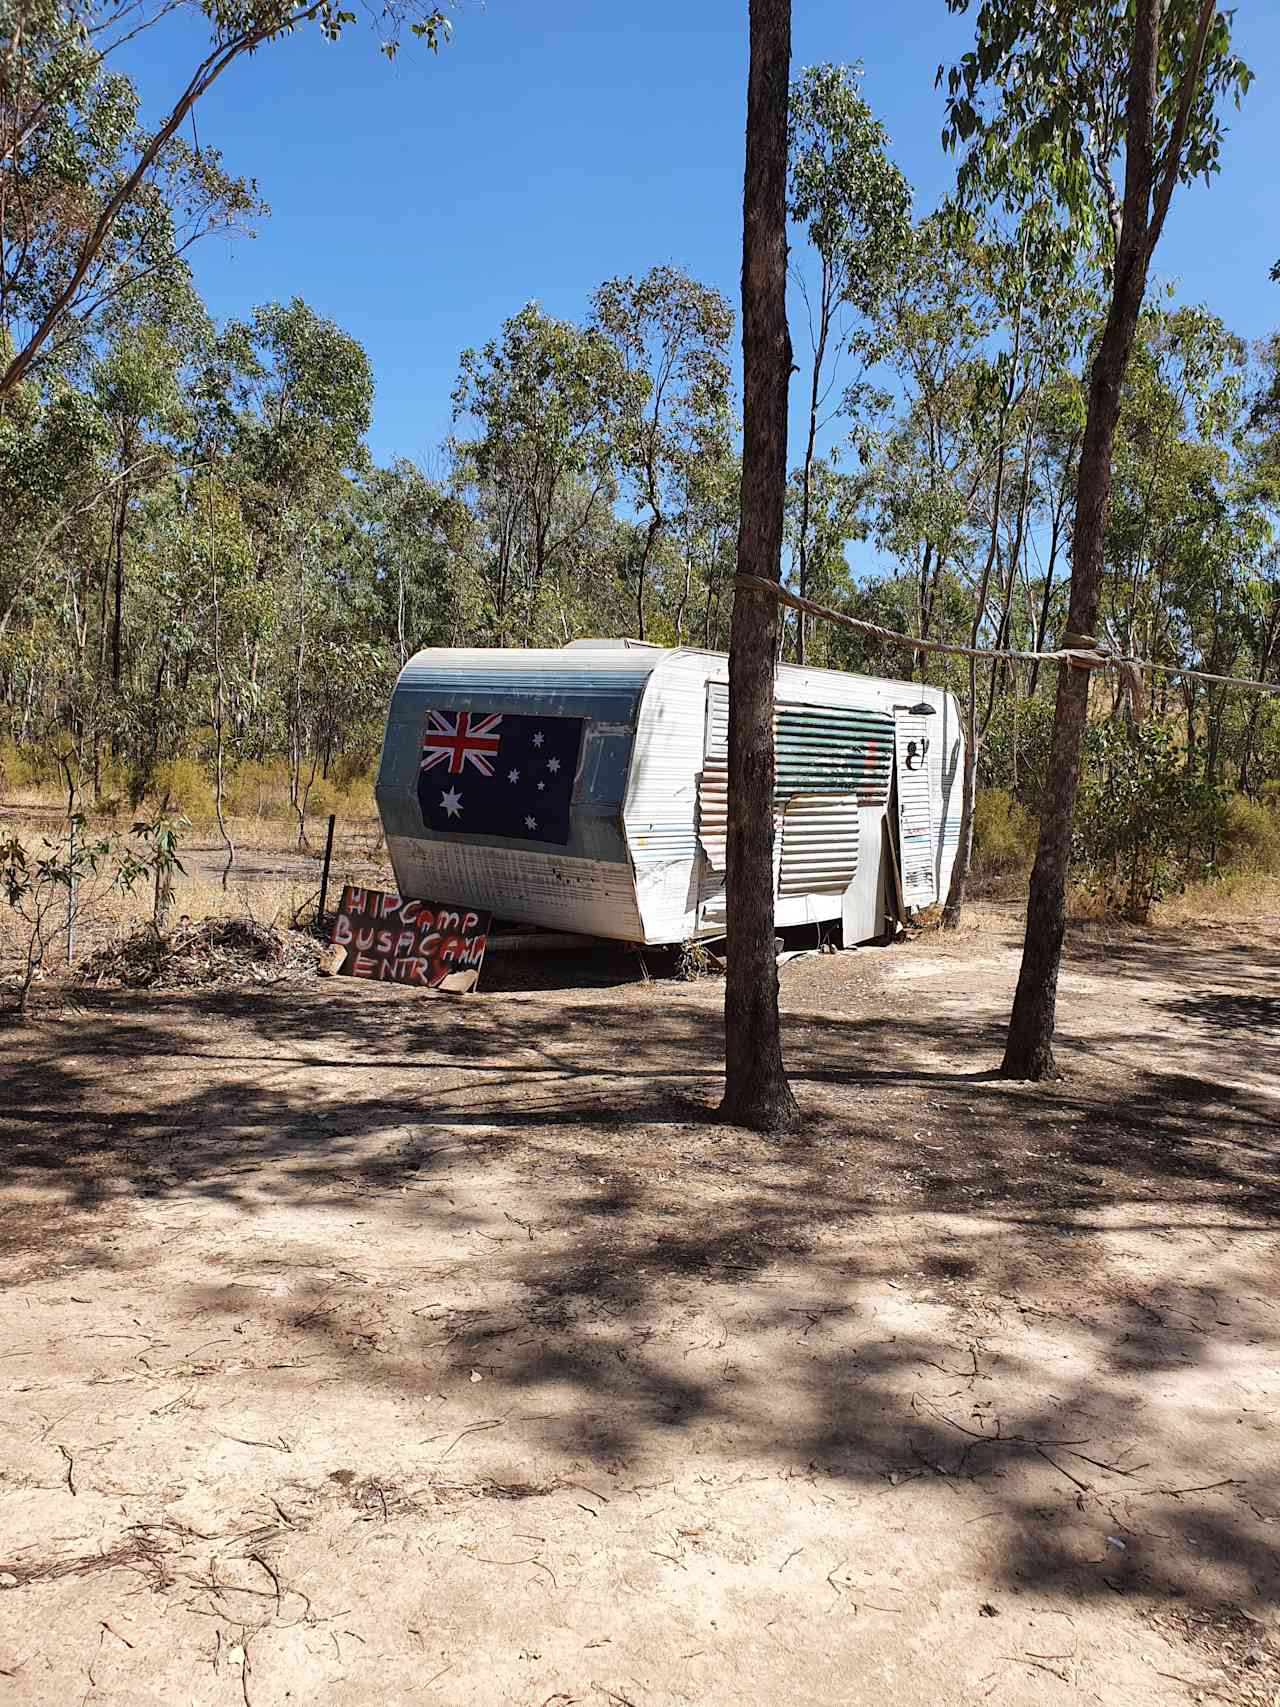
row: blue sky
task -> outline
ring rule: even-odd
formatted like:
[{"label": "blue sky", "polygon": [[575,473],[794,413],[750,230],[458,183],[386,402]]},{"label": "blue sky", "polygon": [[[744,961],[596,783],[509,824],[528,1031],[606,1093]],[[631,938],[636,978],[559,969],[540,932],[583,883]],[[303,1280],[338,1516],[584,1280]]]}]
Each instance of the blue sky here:
[{"label": "blue sky", "polygon": [[[277,43],[232,68],[197,110],[200,142],[222,148],[228,169],[255,178],[272,211],[253,240],[209,240],[191,254],[201,292],[218,318],[298,294],[359,339],[370,353],[377,384],[372,449],[380,461],[407,454],[431,470],[450,423],[450,396],[461,348],[486,341],[510,313],[532,298],[557,315],[581,316],[590,290],[604,278],[669,261],[737,299],[746,57],[746,0],[562,0],[548,7],[523,0],[464,0],[449,44],[436,58],[415,42],[389,65],[363,22],[333,46],[312,34]],[[1240,8],[1235,39],[1258,76],[1240,114],[1233,114],[1219,179],[1178,193],[1157,268],[1251,339],[1280,324],[1280,289],[1266,278],[1280,251],[1275,137],[1280,133],[1280,8],[1271,1]],[[793,64],[862,60],[865,96],[886,124],[921,213],[948,187],[953,167],[940,148],[942,104],[933,73],[965,49],[972,27],[937,0],[795,0]],[[199,38],[177,23],[142,40],[131,65],[152,116],[189,75]],[[792,338],[804,345],[796,305]]]}]

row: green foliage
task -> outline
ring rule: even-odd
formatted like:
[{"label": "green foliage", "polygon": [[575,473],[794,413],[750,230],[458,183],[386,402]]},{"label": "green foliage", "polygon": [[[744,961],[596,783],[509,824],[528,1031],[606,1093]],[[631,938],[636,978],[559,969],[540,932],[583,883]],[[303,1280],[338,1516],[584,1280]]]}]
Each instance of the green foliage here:
[{"label": "green foliage", "polygon": [[[1135,13],[1134,0],[1070,0],[1049,7],[1034,0],[980,0],[976,7],[975,45],[953,68],[939,67],[936,82],[947,89],[943,147],[965,151],[960,170],[961,193],[980,198],[993,191],[1021,202],[1046,186],[1064,211],[1072,238],[1084,245],[1111,242],[1119,226],[1120,199],[1112,175],[1125,143],[1125,99]],[[1171,169],[1177,181],[1208,180],[1218,168],[1224,131],[1218,108],[1225,95],[1240,103],[1253,75],[1231,48],[1232,12],[1216,12],[1206,38],[1202,73],[1193,89],[1185,146],[1176,162],[1171,155],[1184,76],[1196,36],[1199,0],[1170,0],[1161,6],[1156,98],[1151,142],[1155,181]],[[972,0],[946,0],[952,13],[969,12]]]},{"label": "green foliage", "polygon": [[804,229],[811,246],[838,275],[836,297],[867,316],[874,312],[909,240],[911,191],[902,173],[888,158],[889,134],[857,91],[862,67],[825,64],[807,68],[792,87],[789,108],[790,170],[788,192],[788,217]]},{"label": "green foliage", "polygon": [[207,825],[212,822],[215,814],[214,792],[207,765],[189,756],[181,755],[163,761],[151,769],[146,779],[145,797],[166,804],[171,809],[176,809],[194,824]]},{"label": "green foliage", "polygon": [[1073,871],[1102,892],[1108,903],[1136,920],[1146,919],[1154,902],[1191,876],[1202,876],[1211,869],[1223,822],[1224,796],[1215,784],[1189,767],[1174,728],[1154,722],[1133,728],[1114,718],[1091,725],[1086,741],[1086,770],[1080,794],[1073,849]]},{"label": "green foliage", "polygon": [[1232,873],[1258,872],[1268,874],[1280,873],[1280,798],[1269,805],[1236,793],[1225,801],[1217,842],[1219,869]]},{"label": "green foliage", "polygon": [[1002,787],[977,790],[974,807],[974,869],[981,874],[1025,876],[1029,872],[1035,854],[1037,823],[1025,807]]},{"label": "green foliage", "polygon": [[72,812],[59,834],[42,836],[33,847],[16,835],[0,841],[0,895],[9,909],[11,925],[23,947],[15,1007],[20,1016],[26,1013],[32,986],[59,944],[70,950],[72,919],[90,917],[105,888],[129,894],[145,881],[154,881],[157,898],[171,892],[173,874],[183,870],[178,854],[180,834],[187,821],[162,814],[133,826],[132,840],[92,832],[83,813]]},{"label": "green foliage", "polygon": [[[140,823],[166,804],[207,824],[220,765],[227,811],[307,824],[331,811],[363,815],[394,674],[420,646],[552,645],[596,633],[721,648],[728,644],[741,480],[732,380],[733,310],[719,293],[668,264],[605,280],[568,319],[529,304],[460,360],[453,436],[428,472],[403,459],[375,467],[367,446],[374,386],[366,352],[319,308],[295,296],[214,328],[179,251],[190,237],[257,218],[257,190],[225,175],[215,153],[169,141],[127,197],[84,287],[0,407],[0,786],[64,800],[63,751],[99,808],[131,804]],[[1119,1],[979,9],[977,55],[950,90],[967,200],[911,223],[910,195],[853,67],[806,69],[792,89],[788,191],[796,301],[812,313],[813,349],[803,375],[812,435],[788,482],[785,538],[791,573],[817,601],[915,635],[1027,648],[1062,631],[1087,372],[1100,321],[1096,236],[1106,250],[1122,26]],[[1207,308],[1164,303],[1143,316],[1117,434],[1100,623],[1107,644],[1172,663],[1274,679],[1280,667],[1280,335],[1252,353]],[[1094,682],[1087,807],[1077,848],[1079,873],[1133,907],[1208,866],[1267,861],[1269,816],[1252,802],[1280,771],[1280,704],[1163,676],[1151,684],[1161,752],[1127,726],[1108,677]],[[134,88],[85,48],[96,13],[39,0],[0,0],[0,24],[25,19],[27,58],[0,64],[0,132],[14,82],[51,98],[16,169],[40,236],[24,258],[1,211],[0,332],[6,362],[56,298],[88,223],[149,147]],[[1023,666],[975,670],[980,862],[1018,871],[1046,784],[1056,671]],[[812,664],[927,680],[969,699],[969,665],[789,620],[785,644]],[[204,17],[225,44],[302,25],[310,13],[211,0]],[[1166,9],[1161,138],[1189,9],[1181,0]],[[1167,807],[1178,820],[1148,861],[1137,828]],[[1207,107],[1193,125],[1201,166],[1212,167],[1216,121]],[[989,80],[1003,43],[1029,84]],[[1216,24],[1210,82],[1235,74]],[[349,14],[322,7],[311,20],[334,34]],[[442,18],[413,12],[435,46]],[[396,4],[385,20],[392,34],[412,16]],[[864,541],[890,562],[867,573]]]}]

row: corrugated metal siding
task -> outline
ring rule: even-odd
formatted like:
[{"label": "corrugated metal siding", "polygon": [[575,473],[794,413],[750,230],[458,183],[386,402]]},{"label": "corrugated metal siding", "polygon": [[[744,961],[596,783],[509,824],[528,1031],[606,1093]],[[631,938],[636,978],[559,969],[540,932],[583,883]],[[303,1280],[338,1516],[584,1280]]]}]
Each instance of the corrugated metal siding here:
[{"label": "corrugated metal siding", "polygon": [[930,725],[938,719],[899,712],[895,716],[900,860],[904,904],[910,907],[930,906],[937,897],[934,859],[933,792],[929,758],[932,752]]},{"label": "corrugated metal siding", "polygon": [[[887,802],[892,773],[894,722],[889,715],[864,708],[782,703],[776,712],[777,765],[775,836],[776,894],[789,902],[802,895],[840,895],[857,873],[860,807],[881,808]],[[723,923],[728,805],[728,685],[714,682],[708,686],[704,759],[698,794],[698,838],[707,864],[700,891],[704,924]],[[820,911],[834,915],[828,903]]]},{"label": "corrugated metal siding", "polygon": [[702,850],[710,867],[717,872],[724,872],[727,861],[728,778],[728,689],[726,683],[709,683],[706,692],[704,754],[698,789],[697,833]]},{"label": "corrugated metal siding", "polygon": [[706,866],[698,841],[699,776],[702,771],[709,675],[724,677],[726,661],[703,654],[666,651],[644,691],[637,720],[636,749],[623,817],[627,844],[635,872],[636,894],[646,942],[680,941],[698,934],[700,901]]},{"label": "corrugated metal siding", "polygon": [[777,769],[774,798],[780,803],[799,793],[854,794],[861,805],[882,805],[887,801],[893,761],[894,724],[891,718],[878,711],[855,708],[779,704],[776,714]]},{"label": "corrugated metal siding", "polygon": [[959,842],[965,745],[956,702],[949,696],[944,696],[937,716],[930,720],[939,727],[930,747],[929,760],[934,802],[934,853],[937,897],[941,900],[948,894]]},{"label": "corrugated metal siding", "polygon": [[778,897],[812,893],[842,893],[857,872],[859,839],[859,809],[856,794],[834,795],[795,795],[787,802],[782,821],[781,851],[777,887]]}]

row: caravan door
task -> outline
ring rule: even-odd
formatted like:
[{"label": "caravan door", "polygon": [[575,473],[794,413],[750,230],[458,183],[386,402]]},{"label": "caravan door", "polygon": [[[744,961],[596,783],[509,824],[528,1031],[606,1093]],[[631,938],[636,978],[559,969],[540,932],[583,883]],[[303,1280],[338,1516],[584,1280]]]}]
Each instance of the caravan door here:
[{"label": "caravan door", "polygon": [[930,726],[937,717],[920,715],[904,710],[895,710],[895,759],[902,905],[910,909],[930,906],[938,899],[934,871],[933,793],[930,762]]}]

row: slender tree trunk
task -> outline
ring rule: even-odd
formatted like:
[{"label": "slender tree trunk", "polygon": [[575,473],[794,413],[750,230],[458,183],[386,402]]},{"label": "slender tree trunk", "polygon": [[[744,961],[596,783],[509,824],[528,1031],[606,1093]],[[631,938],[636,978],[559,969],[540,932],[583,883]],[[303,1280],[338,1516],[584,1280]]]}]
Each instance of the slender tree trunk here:
[{"label": "slender tree trunk", "polygon": [[120,502],[116,520],[114,543],[114,574],[112,640],[112,681],[114,689],[118,695],[121,681],[122,614],[124,583],[124,567],[123,563],[124,543],[128,514],[129,490],[127,481],[121,481]]},{"label": "slender tree trunk", "polygon": [[215,812],[219,830],[226,850],[226,859],[221,878],[222,890],[226,891],[235,856],[235,847],[226,822],[224,795],[225,769],[225,704],[226,692],[222,637],[220,592],[212,479],[208,481],[209,546],[213,616],[213,657],[215,672],[214,698],[215,760]]},{"label": "slender tree trunk", "polygon": [[[1238,785],[1239,793],[1250,794],[1252,758],[1257,729],[1264,702],[1263,695],[1256,693],[1252,696],[1246,724],[1239,770]],[[1280,635],[1280,592],[1278,592],[1269,618],[1265,626],[1262,641],[1258,648],[1255,674],[1259,680],[1265,680],[1272,652]]]},{"label": "slender tree trunk", "polygon": [[941,919],[942,929],[956,930],[961,922],[972,858],[978,745],[976,705],[977,697],[977,660],[969,659],[969,686],[966,711],[965,754],[962,775],[961,813],[957,850],[948,891]]},{"label": "slender tree trunk", "polygon": [[[798,549],[798,592],[801,597],[808,596],[808,542],[811,507],[812,473],[815,455],[820,383],[830,329],[832,285],[830,264],[825,255],[822,260],[822,286],[819,319],[819,330],[812,365],[807,436],[802,478],[801,512]],[[803,612],[797,612],[797,633],[796,660],[800,666],[806,662],[806,618]]]},{"label": "slender tree trunk", "polygon": [[114,546],[116,535],[116,510],[113,505],[111,537],[102,566],[102,575],[99,593],[99,624],[97,670],[99,681],[105,676],[107,648],[108,622],[108,606]]},{"label": "slender tree trunk", "polygon": [[[962,785],[960,837],[941,923],[942,929],[953,930],[960,925],[972,852],[978,739],[977,700],[977,659],[970,659],[966,708],[966,749]],[[993,510],[988,552],[975,600],[975,611],[970,633],[969,646],[977,647],[985,619],[991,577],[998,553],[998,536],[1003,500],[1006,447],[1002,441],[998,455],[993,501]],[[1006,402],[1001,421],[1002,436],[1005,428]],[[1019,339],[1015,335],[1015,375]]]},{"label": "slender tree trunk", "polygon": [[663,516],[655,509],[646,529],[644,548],[637,569],[636,594],[636,610],[637,632],[635,638],[642,641],[646,639],[645,595],[648,571],[658,534],[663,524]]},{"label": "slender tree trunk", "polygon": [[[1038,652],[1044,650],[1048,627],[1060,533],[1060,514],[1055,514],[1052,521],[1050,547],[1040,608],[1033,643],[1033,650]],[[1027,699],[1032,699],[1035,695],[1040,669],[1039,659],[1030,664],[1027,688]]]},{"label": "slender tree trunk", "polygon": [[[727,848],[726,1088],[720,1113],[728,1120],[766,1132],[785,1131],[799,1119],[782,1058],[774,932],[773,854],[774,734],[774,680],[779,608],[769,595],[740,584],[735,589],[730,648],[729,745],[729,814]],[[786,230],[787,116],[790,49],[790,0],[750,0],[750,62],[747,111],[742,288],[744,383],[744,427],[738,571],[779,582],[786,479],[787,410],[791,352],[786,315]]]},{"label": "slender tree trunk", "polygon": [[[1106,326],[1090,375],[1087,416],[1078,474],[1067,629],[1069,636],[1091,636],[1096,619],[1102,580],[1105,522],[1111,486],[1113,449],[1123,384],[1144,295],[1151,250],[1152,137],[1159,50],[1159,0],[1138,0],[1132,32],[1126,111],[1127,137],[1124,210]],[[1089,670],[1063,666],[1059,668],[1053,737],[1037,852],[1031,878],[1024,949],[1002,1067],[1005,1077],[1038,1080],[1054,1075],[1053,1037],[1058,976],[1066,919],[1066,890],[1073,821],[1087,718]]]}]

